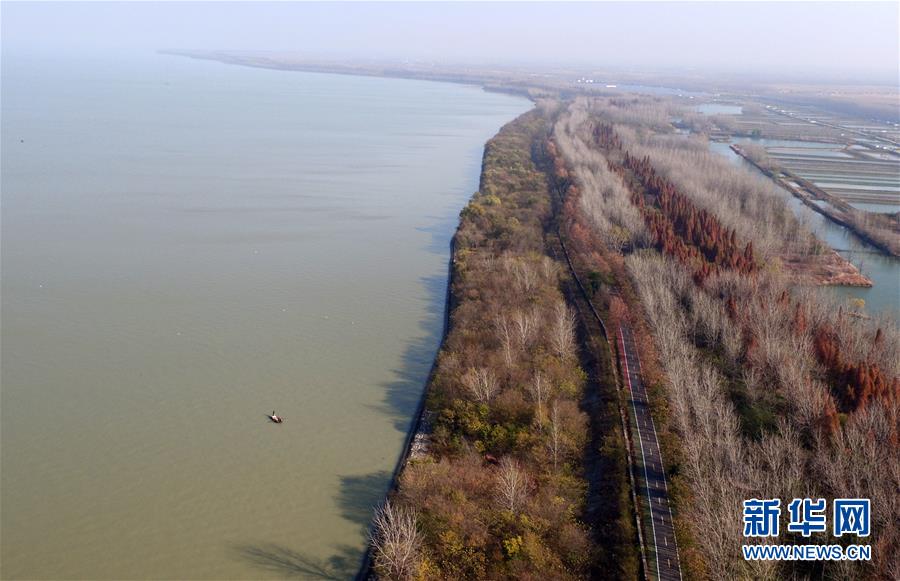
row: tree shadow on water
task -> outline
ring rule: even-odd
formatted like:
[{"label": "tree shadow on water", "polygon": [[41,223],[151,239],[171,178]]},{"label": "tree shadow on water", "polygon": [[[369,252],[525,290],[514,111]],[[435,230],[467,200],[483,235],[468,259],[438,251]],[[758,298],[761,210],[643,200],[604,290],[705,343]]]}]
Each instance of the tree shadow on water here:
[{"label": "tree shadow on water", "polygon": [[[415,228],[416,230],[430,235],[430,240],[425,249],[430,253],[448,257],[450,256],[450,242],[459,223],[459,212],[449,212],[445,215],[431,215],[427,217],[432,222],[427,226]],[[464,201],[461,205],[465,205]]]},{"label": "tree shadow on water", "polygon": [[[446,272],[439,275],[422,277],[420,281],[426,292],[426,312],[420,324],[421,335],[410,342],[404,350],[399,368],[394,370],[397,379],[384,384],[385,393],[383,403],[376,408],[391,417],[397,430],[408,433],[411,428],[432,366],[443,336],[445,323],[448,276]],[[333,556],[323,559],[274,543],[238,545],[234,549],[239,558],[262,570],[270,571],[288,578],[311,579],[353,579],[358,576],[365,556],[361,547],[342,545]],[[368,535],[375,509],[383,502],[391,484],[393,472],[389,470],[381,470],[366,474],[341,476],[336,499],[341,517],[359,526],[361,534]],[[449,256],[449,238],[446,233],[453,229],[441,224],[428,231],[434,236],[428,251]]]},{"label": "tree shadow on water", "polygon": [[240,545],[233,548],[241,559],[259,568],[282,575],[288,578],[342,580],[353,579],[358,572],[362,556],[358,548],[347,546],[341,546],[336,554],[326,559],[320,559],[278,544],[267,543]]},{"label": "tree shadow on water", "polygon": [[402,432],[408,432],[414,419],[415,412],[421,400],[425,386],[442,338],[445,324],[447,289],[447,274],[422,277],[420,281],[427,293],[427,305],[425,315],[419,325],[422,334],[409,342],[403,352],[399,368],[392,370],[397,379],[382,384],[384,391],[384,401],[375,408],[393,418],[395,428]]},{"label": "tree shadow on water", "polygon": [[360,526],[362,533],[367,534],[374,514],[375,508],[381,504],[385,497],[391,482],[392,472],[385,470],[380,470],[369,474],[359,475],[341,476],[341,484],[336,499],[342,517],[347,520]]},{"label": "tree shadow on water", "polygon": [[[234,550],[239,558],[257,568],[275,573],[288,578],[341,580],[357,578],[363,563],[365,546],[340,545],[335,554],[324,559],[275,543],[255,543],[235,546]],[[390,483],[392,473],[386,469],[367,474],[342,476],[336,498],[341,517],[357,525],[362,536],[367,537],[375,509],[384,499]]]}]

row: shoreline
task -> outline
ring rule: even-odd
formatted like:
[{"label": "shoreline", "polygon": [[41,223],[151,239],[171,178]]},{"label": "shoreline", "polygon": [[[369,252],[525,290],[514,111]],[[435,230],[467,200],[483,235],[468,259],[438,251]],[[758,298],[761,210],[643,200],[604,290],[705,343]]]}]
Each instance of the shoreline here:
[{"label": "shoreline", "polygon": [[510,75],[493,77],[486,74],[466,74],[455,71],[432,71],[405,69],[393,66],[376,66],[354,65],[338,63],[298,61],[281,61],[271,57],[240,55],[217,52],[198,52],[186,50],[159,50],[158,54],[215,62],[222,64],[289,72],[299,72],[375,78],[446,83],[476,87],[488,92],[502,93],[522,97],[534,102],[537,97],[556,95],[561,94],[566,88],[543,86],[537,83],[511,79]]},{"label": "shoreline", "polygon": [[[425,382],[401,451],[394,468],[384,498],[386,498],[398,489],[399,477],[412,456],[414,445],[419,439],[420,435],[424,437],[427,433],[425,429],[425,406],[429,389],[437,369],[438,356],[443,348],[451,327],[451,315],[454,298],[452,290],[454,279],[454,261],[456,232],[449,243],[450,254],[447,263],[448,275],[444,306],[441,337]],[[353,577],[357,581],[361,581],[370,577],[372,569],[372,546],[367,537],[365,550],[360,565],[359,572]],[[370,539],[373,525],[371,520],[367,528]]]},{"label": "shoreline", "polygon": [[[462,222],[459,218],[449,245],[449,254],[447,262],[447,283],[443,310],[441,338],[437,346],[428,374],[422,387],[421,394],[402,448],[397,460],[383,500],[398,490],[400,476],[409,463],[426,450],[429,430],[426,414],[426,403],[437,369],[439,357],[444,348],[452,327],[451,315],[459,301],[453,291],[456,280],[456,261],[457,247],[456,242]],[[365,551],[361,560],[359,571],[354,577],[355,581],[361,581],[371,578],[373,570],[372,544],[367,540]],[[487,146],[486,141],[483,150],[479,174],[479,192],[482,187],[483,176]],[[489,140],[494,138],[507,124],[503,124]],[[368,529],[370,538],[374,523],[370,522]],[[471,201],[477,191],[468,197],[467,204]],[[533,108],[521,115],[526,115],[535,109]],[[520,116],[507,123],[513,123]]]},{"label": "shoreline", "polygon": [[[511,534],[505,527],[515,527],[519,536],[527,534],[546,551],[544,559],[528,565],[546,573],[566,565],[590,578],[605,565],[637,570],[637,561],[610,562],[611,546],[631,556],[632,545],[620,533],[582,525],[602,514],[617,514],[619,495],[595,497],[597,512],[584,513],[590,484],[619,485],[617,475],[593,480],[583,468],[586,453],[579,441],[589,438],[585,375],[581,369],[573,318],[558,278],[559,266],[546,241],[548,221],[552,220],[552,204],[545,168],[535,157],[548,134],[550,114],[538,106],[504,125],[485,145],[479,187],[460,216],[460,224],[454,236],[444,337],[388,493],[392,509],[379,515],[415,514],[416,522],[446,522],[445,534],[428,527],[420,531],[423,554],[434,556],[426,562],[430,578],[450,578],[515,578],[526,564],[499,557],[497,553]],[[499,502],[492,491],[495,479],[511,472],[533,483],[532,495],[554,495],[552,515],[519,494]],[[368,579],[373,571],[396,566],[382,560],[382,551],[394,551],[393,534],[373,527],[373,538],[356,579]],[[531,530],[529,522],[542,515],[573,536],[562,540],[549,529]],[[497,518],[497,525],[472,531],[465,523]],[[547,415],[527,402],[535,396],[545,403]],[[526,336],[514,335],[514,319],[524,322]],[[508,330],[508,343],[496,340],[497,325]],[[563,337],[554,343],[554,321],[561,321]],[[456,551],[460,543],[468,547],[465,558]],[[537,376],[538,397],[528,386]],[[601,541],[608,550],[593,552]],[[530,518],[512,518],[518,511]],[[551,388],[548,382],[558,382],[559,388]],[[585,487],[572,485],[571,477]],[[469,500],[455,497],[454,490]]]}]

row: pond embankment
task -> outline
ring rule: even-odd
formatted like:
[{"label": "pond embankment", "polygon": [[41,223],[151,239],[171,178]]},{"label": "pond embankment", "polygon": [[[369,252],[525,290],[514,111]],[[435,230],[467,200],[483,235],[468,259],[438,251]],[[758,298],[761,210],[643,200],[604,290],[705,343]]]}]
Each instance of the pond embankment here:
[{"label": "pond embankment", "polygon": [[[730,144],[731,150],[789,192],[807,206],[835,223],[848,229],[861,239],[884,254],[895,258],[900,257],[900,236],[895,240],[878,236],[860,226],[860,220],[855,218],[861,211],[812,183],[808,180],[784,168],[779,168],[777,172],[760,164],[738,144]],[[871,286],[871,282],[867,284],[851,284],[851,286]],[[827,284],[849,284],[847,283],[823,283]]]}]

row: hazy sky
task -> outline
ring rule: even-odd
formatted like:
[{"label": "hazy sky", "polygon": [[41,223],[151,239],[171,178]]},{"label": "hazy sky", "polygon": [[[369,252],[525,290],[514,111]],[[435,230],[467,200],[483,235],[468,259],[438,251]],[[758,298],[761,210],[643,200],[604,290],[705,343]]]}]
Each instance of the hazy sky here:
[{"label": "hazy sky", "polygon": [[296,51],[313,57],[356,57],[424,59],[452,63],[555,63],[659,70],[672,68],[718,72],[770,74],[783,78],[821,76],[897,83],[900,47],[898,2],[866,3],[612,3],[456,3],[175,3],[24,3],[0,2],[3,53],[62,51],[68,54],[102,51],[152,50],[170,48]]}]

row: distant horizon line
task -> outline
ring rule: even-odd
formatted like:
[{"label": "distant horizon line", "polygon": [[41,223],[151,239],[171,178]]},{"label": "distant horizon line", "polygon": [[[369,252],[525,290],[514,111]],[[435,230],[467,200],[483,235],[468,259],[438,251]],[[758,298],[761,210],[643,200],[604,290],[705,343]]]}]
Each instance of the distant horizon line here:
[{"label": "distant horizon line", "polygon": [[485,60],[480,62],[434,58],[386,56],[377,57],[328,55],[293,49],[275,49],[179,48],[168,47],[155,49],[157,53],[185,56],[195,55],[250,56],[279,55],[300,57],[307,64],[332,65],[430,65],[444,67],[466,67],[481,71],[492,68],[506,69],[510,72],[526,72],[521,69],[531,69],[534,73],[577,74],[639,75],[678,78],[695,83],[749,83],[759,85],[839,85],[863,87],[869,86],[891,88],[900,93],[900,71],[896,79],[887,79],[880,75],[868,76],[844,72],[812,72],[801,75],[779,72],[765,73],[751,69],[740,71],[727,71],[711,67],[679,67],[640,65],[588,63],[583,62],[517,61],[507,59]]}]

